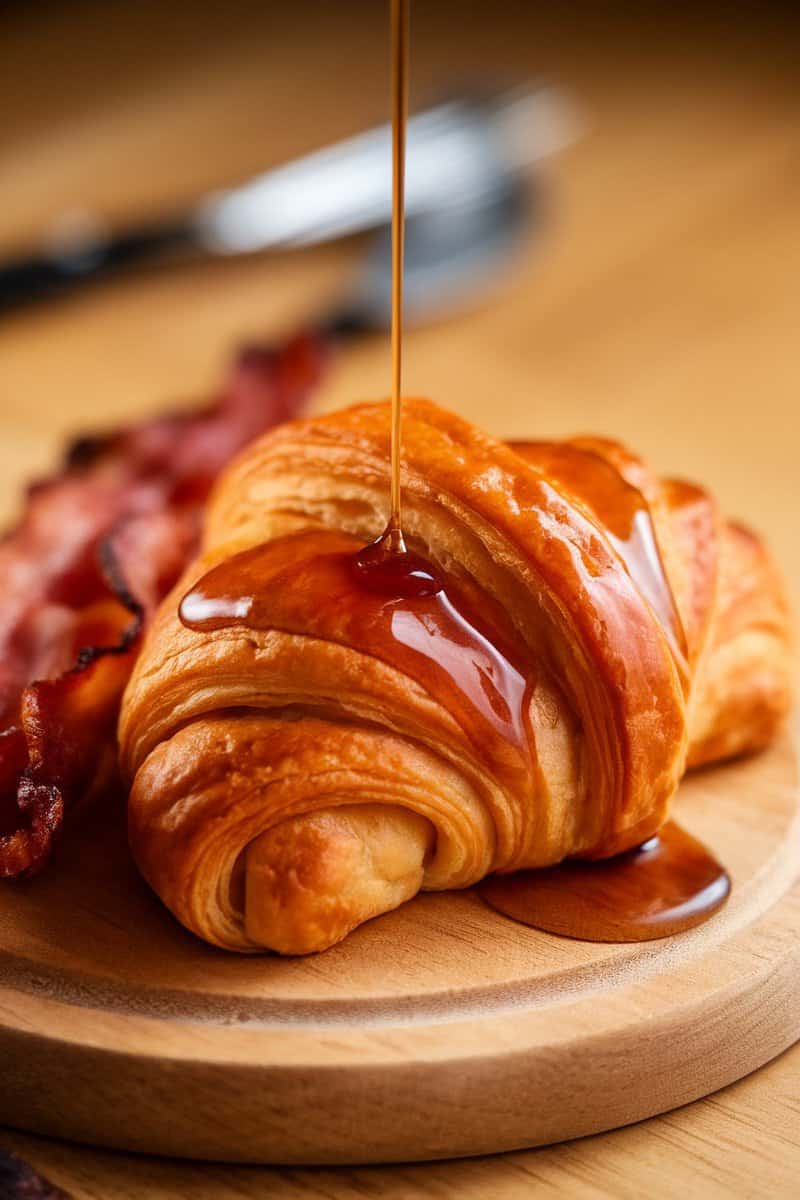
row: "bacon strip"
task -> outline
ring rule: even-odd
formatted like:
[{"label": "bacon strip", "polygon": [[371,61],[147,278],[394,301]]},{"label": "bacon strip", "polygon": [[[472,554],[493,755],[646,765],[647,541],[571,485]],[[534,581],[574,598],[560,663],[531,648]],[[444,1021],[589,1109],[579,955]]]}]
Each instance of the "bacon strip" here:
[{"label": "bacon strip", "polygon": [[82,438],[73,444],[58,475],[30,487],[23,519],[0,543],[0,877],[12,878],[34,874],[47,860],[66,815],[83,799],[107,788],[116,768],[115,730],[120,698],[134,661],[147,618],[196,550],[203,504],[216,475],[229,458],[260,432],[301,412],[328,355],[324,341],[302,335],[278,348],[249,348],[239,356],[219,397],[207,407],[190,413],[174,413],[98,438]]}]

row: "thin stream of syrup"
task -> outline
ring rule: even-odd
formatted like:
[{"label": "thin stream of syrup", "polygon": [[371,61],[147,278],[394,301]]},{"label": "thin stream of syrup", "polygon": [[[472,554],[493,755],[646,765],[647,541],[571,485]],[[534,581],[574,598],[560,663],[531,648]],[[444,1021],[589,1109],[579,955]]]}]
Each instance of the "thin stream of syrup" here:
[{"label": "thin stream of syrup", "polygon": [[405,174],[409,57],[409,0],[391,0],[392,120],[392,290],[391,335],[392,374],[391,415],[390,515],[386,528],[376,540],[357,554],[357,569],[366,588],[408,599],[432,594],[442,586],[428,564],[420,568],[419,557],[408,552],[402,527],[402,501],[400,475],[402,440],[402,389],[403,289],[405,221]]},{"label": "thin stream of syrup", "polygon": [[[455,580],[405,545],[402,527],[400,472],[402,420],[402,370],[405,140],[408,82],[408,0],[391,0],[393,137],[391,486],[389,523],[380,538],[364,548],[346,534],[320,530],[294,534],[245,551],[214,568],[185,595],[178,610],[182,623],[193,630],[208,632],[227,627],[279,630],[346,646],[387,663],[421,687],[453,717],[475,753],[521,805],[536,805],[538,784],[529,714],[536,685],[536,667],[501,608],[467,578]],[[517,921],[551,932],[590,941],[640,941],[680,932],[704,921],[721,907],[731,890],[728,874],[700,843],[671,822],[640,848],[601,862],[570,861],[550,869],[491,876],[478,887],[488,905]],[[601,459],[591,463],[584,452],[540,443],[519,443],[515,447],[523,456],[546,461],[549,475],[582,498],[603,522],[635,581],[661,618],[678,654],[685,650],[685,640],[644,499]]]},{"label": "thin stream of syrup", "polygon": [[392,0],[391,8],[392,30],[392,301],[391,328],[392,363],[391,485],[391,507],[389,523],[385,536],[390,550],[402,552],[405,548],[402,531],[400,467],[402,421],[402,367],[403,289],[405,215],[405,158],[408,88],[408,65],[409,9],[408,0]]}]

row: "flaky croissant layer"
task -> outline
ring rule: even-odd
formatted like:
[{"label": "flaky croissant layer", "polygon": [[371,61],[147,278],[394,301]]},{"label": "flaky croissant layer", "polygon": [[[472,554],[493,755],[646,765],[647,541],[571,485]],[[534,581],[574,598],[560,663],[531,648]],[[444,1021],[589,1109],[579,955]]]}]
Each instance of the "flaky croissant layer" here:
[{"label": "flaky croissant layer", "polygon": [[[691,766],[761,747],[773,736],[789,704],[788,616],[778,575],[760,540],[738,525],[723,522],[709,494],[688,484],[659,479],[622,446],[600,439],[504,444],[426,401],[405,401],[403,493],[406,537],[447,584],[439,596],[407,601],[352,591],[346,564],[385,525],[389,458],[389,406],[368,405],[284,426],[255,442],[222,476],[208,509],[203,552],[159,610],[125,696],[120,727],[122,761],[132,781],[129,810],[130,844],[144,876],[181,922],[211,943],[232,949],[293,954],[325,949],[358,925],[427,889],[465,888],[491,872],[550,865],[568,856],[604,857],[634,846],[658,831],[683,771]],[[201,580],[228,590],[237,579],[249,594],[248,617],[181,623],[180,599]]]}]

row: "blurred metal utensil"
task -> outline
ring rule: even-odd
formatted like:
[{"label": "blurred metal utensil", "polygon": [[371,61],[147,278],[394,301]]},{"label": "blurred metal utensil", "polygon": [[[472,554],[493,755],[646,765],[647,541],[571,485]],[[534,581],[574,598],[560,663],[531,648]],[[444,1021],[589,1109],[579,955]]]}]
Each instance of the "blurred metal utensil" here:
[{"label": "blurred metal utensil", "polygon": [[[64,290],[130,265],[146,263],[169,253],[201,253],[231,255],[316,243],[388,225],[391,219],[390,128],[385,125],[268,172],[240,186],[205,197],[187,213],[146,226],[114,233],[100,216],[87,212],[64,213],[37,253],[0,264],[0,307]],[[448,212],[459,199],[474,207],[483,196],[491,203],[499,182],[556,152],[575,139],[576,121],[572,107],[562,93],[549,86],[452,100],[413,117],[408,126],[406,208],[408,223],[425,214]]]},{"label": "blurred metal utensil", "polygon": [[[516,173],[508,172],[496,179],[493,191],[470,195],[441,208],[416,214],[406,224],[404,267],[404,319],[410,326],[462,308],[486,295],[486,290],[515,256],[523,239],[538,223],[532,219],[540,203],[539,188]],[[322,325],[323,331],[338,337],[388,328],[391,321],[391,230],[385,229],[376,234],[341,305]]]}]

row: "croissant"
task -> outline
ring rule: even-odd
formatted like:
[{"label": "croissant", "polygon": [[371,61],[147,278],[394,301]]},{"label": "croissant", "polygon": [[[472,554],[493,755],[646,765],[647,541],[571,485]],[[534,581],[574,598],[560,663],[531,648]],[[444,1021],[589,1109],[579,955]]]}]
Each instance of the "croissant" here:
[{"label": "croissant", "polygon": [[[699,487],[658,477],[620,444],[598,438],[504,444],[426,400],[404,401],[403,526],[408,541],[447,582],[445,593],[403,601],[353,588],[345,563],[386,524],[390,421],[387,404],[366,405],[285,425],[254,442],[220,479],[207,511],[203,551],[159,609],[125,694],[119,731],[123,767],[130,779],[129,834],[133,855],[149,884],[184,925],[212,944],[242,952],[308,953],[329,947],[366,920],[393,909],[423,889],[465,888],[492,873],[554,864],[569,856],[606,857],[635,846],[657,832],[685,768],[757,749],[772,739],[789,705],[788,613],[778,574],[763,544],[742,526],[722,521],[715,501]],[[178,607],[189,592],[202,619],[182,623]],[[203,579],[227,605],[228,617],[203,597]]]}]

